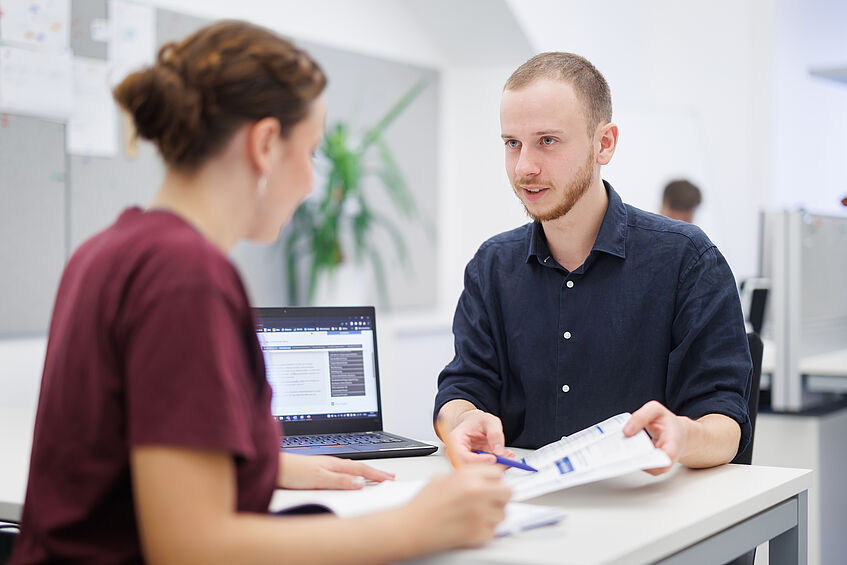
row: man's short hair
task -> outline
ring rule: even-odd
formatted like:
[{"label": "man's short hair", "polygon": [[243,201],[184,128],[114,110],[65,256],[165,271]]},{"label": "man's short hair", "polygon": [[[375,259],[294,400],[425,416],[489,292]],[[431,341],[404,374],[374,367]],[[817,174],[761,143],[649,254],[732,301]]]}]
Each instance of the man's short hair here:
[{"label": "man's short hair", "polygon": [[681,179],[672,181],[666,185],[663,194],[663,202],[669,209],[684,211],[692,211],[701,204],[702,199],[701,192],[697,186],[686,180]]},{"label": "man's short hair", "polygon": [[607,82],[601,73],[586,59],[576,54],[564,52],[546,52],[534,56],[515,70],[505,84],[504,90],[518,90],[540,79],[560,80],[569,83],[582,103],[588,124],[589,135],[593,134],[598,125],[612,122],[612,106],[610,90]]}]

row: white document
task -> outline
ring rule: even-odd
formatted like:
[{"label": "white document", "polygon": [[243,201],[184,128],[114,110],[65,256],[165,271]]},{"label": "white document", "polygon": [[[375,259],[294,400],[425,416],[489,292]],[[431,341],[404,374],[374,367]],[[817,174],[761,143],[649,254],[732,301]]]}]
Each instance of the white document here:
[{"label": "white document", "polygon": [[109,39],[108,50],[108,58],[110,66],[110,82],[112,86],[117,86],[127,75],[153,63],[156,49],[155,36],[155,11],[153,7],[131,3],[121,0],[112,0],[109,4],[109,10],[110,20],[108,26]]},{"label": "white document", "polygon": [[45,52],[7,46],[0,46],[0,112],[33,116],[64,121],[70,117],[73,105],[72,57],[69,51]]},{"label": "white document", "polygon": [[639,470],[670,466],[670,459],[663,451],[655,447],[645,430],[629,438],[623,436],[622,429],[630,417],[630,413],[622,413],[598,424],[540,448],[523,459],[526,464],[538,470],[534,472],[511,468],[504,473],[504,481],[513,491],[513,500],[521,501],[562,489],[608,478]]},{"label": "white document", "polygon": [[0,6],[2,10],[0,17],[0,41],[11,43],[16,43],[39,49],[57,51],[69,49],[70,0],[4,0]]},{"label": "white document", "polygon": [[66,128],[66,139],[68,153],[79,155],[110,157],[116,155],[118,150],[117,129],[117,115],[115,103],[112,98],[108,80],[107,63],[101,60],[77,57],[73,61],[74,105],[72,114]]},{"label": "white document", "polygon": [[[319,504],[341,517],[352,517],[395,508],[410,502],[424,487],[427,483],[421,479],[412,481],[387,481],[374,485],[367,486],[360,490],[350,491],[326,491],[304,493],[304,503]],[[497,536],[503,536],[534,528],[557,523],[565,517],[565,513],[560,509],[538,505],[511,502],[506,505],[506,516],[496,529]]]}]

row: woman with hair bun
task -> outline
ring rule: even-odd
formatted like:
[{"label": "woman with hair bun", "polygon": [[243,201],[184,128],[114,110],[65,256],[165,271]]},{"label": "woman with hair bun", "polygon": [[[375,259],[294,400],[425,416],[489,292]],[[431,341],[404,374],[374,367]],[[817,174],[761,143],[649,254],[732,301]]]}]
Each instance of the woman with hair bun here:
[{"label": "woman with hair bun", "polygon": [[37,414],[26,499],[11,563],[375,563],[406,559],[449,548],[478,544],[492,537],[509,495],[496,466],[469,467],[435,480],[405,507],[359,518],[271,516],[266,513],[274,488],[360,488],[365,480],[383,481],[391,476],[354,460],[280,454],[278,429],[270,414],[270,391],[246,293],[227,252],[241,239],[271,242],[313,186],[312,157],[323,135],[325,74],[307,54],[267,30],[243,22],[221,22],[202,29],[180,43],[163,46],[154,66],[128,76],[113,92],[118,103],[132,115],[139,135],[154,142],[168,167],[162,185],[148,207],[126,209],[113,224],[81,245],[66,266],[54,306]]}]

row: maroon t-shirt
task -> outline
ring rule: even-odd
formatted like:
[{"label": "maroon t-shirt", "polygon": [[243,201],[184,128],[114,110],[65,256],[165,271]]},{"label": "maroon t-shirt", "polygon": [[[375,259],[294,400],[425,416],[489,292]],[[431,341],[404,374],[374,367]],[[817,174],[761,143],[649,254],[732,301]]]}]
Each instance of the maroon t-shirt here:
[{"label": "maroon t-shirt", "polygon": [[135,207],[124,212],[116,223],[83,244],[68,263],[60,285],[52,318],[38,408],[21,530],[11,562],[16,564],[58,561],[93,563],[142,562],[131,484],[129,452],[135,446],[158,445],[224,451],[232,454],[237,474],[237,511],[266,512],[277,477],[279,431],[270,414],[270,391],[248,301],[238,273],[223,253],[178,216],[165,211],[143,211]]}]

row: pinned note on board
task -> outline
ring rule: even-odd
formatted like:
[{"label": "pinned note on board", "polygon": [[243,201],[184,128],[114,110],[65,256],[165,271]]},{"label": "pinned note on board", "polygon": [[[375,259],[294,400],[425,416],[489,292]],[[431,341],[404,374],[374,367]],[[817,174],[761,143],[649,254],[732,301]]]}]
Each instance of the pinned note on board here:
[{"label": "pinned note on board", "polygon": [[73,62],[74,108],[66,129],[66,145],[68,153],[87,156],[110,157],[117,153],[117,129],[116,106],[112,98],[108,80],[108,66],[104,60],[76,57]]},{"label": "pinned note on board", "polygon": [[116,86],[130,73],[150,64],[154,61],[156,49],[155,34],[155,24],[156,20],[154,8],[120,0],[112,0],[109,5],[108,42],[108,58],[110,66],[110,81],[112,86]]},{"label": "pinned note on board", "polygon": [[73,86],[72,59],[70,51],[39,51],[9,46],[0,46],[0,112],[38,117],[63,121],[70,117],[73,105]]},{"label": "pinned note on board", "polygon": [[0,17],[0,38],[4,43],[21,45],[42,50],[63,50],[69,48],[69,26],[70,0],[4,0],[2,4],[2,17]]}]

